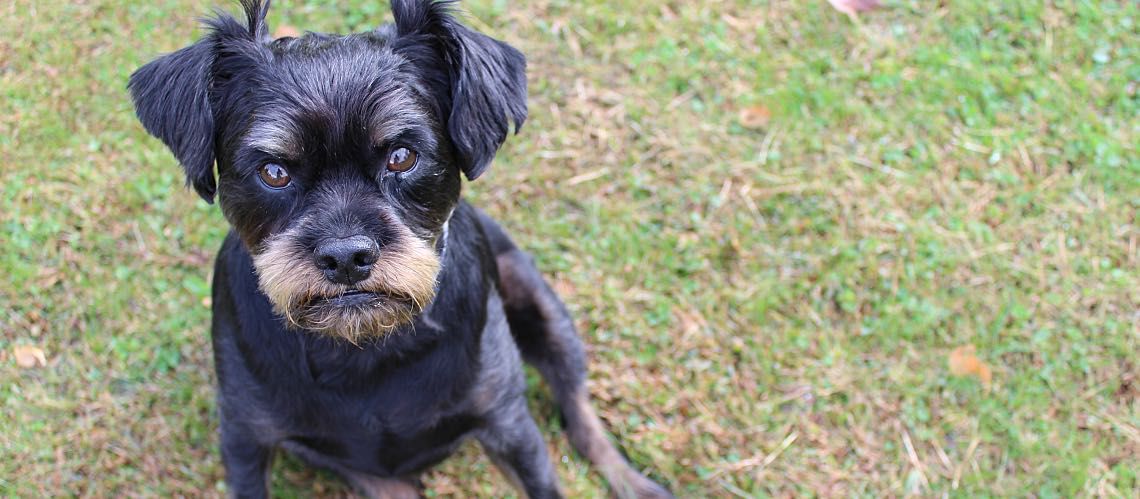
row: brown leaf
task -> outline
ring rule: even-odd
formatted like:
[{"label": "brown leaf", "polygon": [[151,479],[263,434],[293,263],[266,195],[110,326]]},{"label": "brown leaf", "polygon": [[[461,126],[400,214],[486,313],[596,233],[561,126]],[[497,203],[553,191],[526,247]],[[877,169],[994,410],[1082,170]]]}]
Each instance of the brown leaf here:
[{"label": "brown leaf", "polygon": [[302,34],[297,28],[286,24],[281,24],[275,29],[273,37],[276,39],[280,38],[289,37],[298,37]]},{"label": "brown leaf", "polygon": [[37,284],[42,288],[50,288],[63,279],[63,273],[59,269],[52,267],[41,267],[37,274]]},{"label": "brown leaf", "polygon": [[742,108],[739,113],[739,123],[746,128],[755,129],[762,129],[767,127],[771,118],[771,112],[767,107],[760,105]]},{"label": "brown leaf", "polygon": [[880,0],[828,0],[829,3],[836,9],[850,16],[854,16],[857,12],[863,12],[875,9],[881,6]]},{"label": "brown leaf", "polygon": [[577,295],[576,288],[572,282],[564,279],[555,279],[552,284],[553,289],[557,294],[565,299],[567,297]]},{"label": "brown leaf", "polygon": [[990,367],[976,356],[976,348],[973,344],[957,347],[950,353],[948,361],[951,373],[956,376],[976,376],[988,390],[992,381],[992,372]]},{"label": "brown leaf", "polygon": [[13,355],[18,366],[25,369],[46,366],[47,363],[44,351],[38,347],[30,346],[17,346],[13,348]]}]

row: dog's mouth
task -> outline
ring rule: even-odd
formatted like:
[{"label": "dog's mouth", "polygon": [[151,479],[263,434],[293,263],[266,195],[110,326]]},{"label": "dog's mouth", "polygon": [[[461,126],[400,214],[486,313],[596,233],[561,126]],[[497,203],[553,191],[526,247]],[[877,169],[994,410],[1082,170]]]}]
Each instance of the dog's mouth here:
[{"label": "dog's mouth", "polygon": [[351,289],[336,294],[321,296],[312,296],[296,303],[283,311],[287,322],[292,326],[325,335],[346,339],[354,344],[365,339],[384,336],[413,321],[423,307],[410,297],[375,291]]},{"label": "dog's mouth", "polygon": [[413,306],[414,302],[411,298],[385,293],[355,289],[351,289],[336,295],[312,298],[302,305],[306,307],[326,307],[351,308],[366,307],[370,305],[401,306],[400,305]]}]

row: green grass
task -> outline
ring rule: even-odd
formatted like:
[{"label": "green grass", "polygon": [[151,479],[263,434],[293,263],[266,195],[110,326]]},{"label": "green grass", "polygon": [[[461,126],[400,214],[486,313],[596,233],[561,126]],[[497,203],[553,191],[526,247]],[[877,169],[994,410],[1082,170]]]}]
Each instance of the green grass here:
[{"label": "green grass", "polygon": [[[503,150],[489,174],[466,187],[466,196],[502,220],[534,255],[570,305],[591,348],[591,381],[600,412],[633,460],[685,497],[796,495],[1094,495],[1136,497],[1140,484],[1134,461],[1140,453],[1140,153],[1140,8],[1136,2],[896,1],[853,22],[824,2],[729,2],[545,1],[520,4],[483,0],[466,3],[470,24],[520,47],[530,58],[531,119]],[[129,73],[148,59],[191,42],[206,7],[187,1],[142,4],[18,0],[0,9],[0,227],[0,332],[0,495],[222,494],[207,328],[210,261],[226,230],[221,214],[185,189],[173,157],[136,123],[124,87]],[[352,1],[335,8],[281,0],[270,21],[327,32],[360,29],[388,19],[382,2]],[[433,495],[500,496],[511,489],[471,445],[425,479]],[[603,496],[603,484],[561,437],[549,397],[535,380],[532,401],[567,490],[574,496]],[[276,493],[291,497],[344,492],[338,481],[285,458],[274,467]],[[969,343],[994,370],[993,387],[949,374],[946,355]],[[21,370],[10,352],[21,344],[45,349],[48,366]],[[764,130],[742,127],[739,110],[764,105],[773,116]]]}]

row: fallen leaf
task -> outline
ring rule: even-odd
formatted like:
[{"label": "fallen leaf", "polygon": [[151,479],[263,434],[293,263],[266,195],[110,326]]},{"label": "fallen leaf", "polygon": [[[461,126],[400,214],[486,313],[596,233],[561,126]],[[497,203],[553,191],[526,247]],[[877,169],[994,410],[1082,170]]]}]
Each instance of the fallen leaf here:
[{"label": "fallen leaf", "polygon": [[880,0],[828,0],[829,3],[836,9],[850,16],[854,16],[859,12],[863,12],[875,9],[881,6]]},{"label": "fallen leaf", "polygon": [[764,106],[759,105],[742,108],[739,113],[739,118],[740,124],[746,128],[755,129],[759,129],[766,128],[770,122],[771,114],[770,110]]},{"label": "fallen leaf", "polygon": [[30,346],[17,346],[13,348],[13,355],[18,366],[22,368],[32,368],[46,366],[46,359],[44,351],[38,347]]},{"label": "fallen leaf", "polygon": [[976,356],[976,347],[971,344],[957,347],[950,353],[948,361],[951,373],[956,376],[974,376],[981,380],[981,381],[988,390],[992,381],[992,372],[990,367]]},{"label": "fallen leaf", "polygon": [[41,288],[50,288],[62,280],[63,274],[59,269],[52,267],[48,267],[41,267],[37,274],[38,283]]},{"label": "fallen leaf", "polygon": [[561,279],[557,279],[553,281],[552,286],[558,295],[564,298],[576,295],[577,294],[575,286],[570,281]]},{"label": "fallen leaf", "polygon": [[286,24],[281,24],[275,29],[273,37],[276,39],[280,38],[289,37],[298,37],[302,34],[297,28]]}]

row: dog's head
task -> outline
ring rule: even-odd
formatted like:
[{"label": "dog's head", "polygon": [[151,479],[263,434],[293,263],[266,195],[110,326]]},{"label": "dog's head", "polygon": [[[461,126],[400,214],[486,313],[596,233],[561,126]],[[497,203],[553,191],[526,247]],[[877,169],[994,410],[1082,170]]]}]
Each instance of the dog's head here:
[{"label": "dog's head", "polygon": [[473,180],[486,169],[515,122],[516,130],[526,117],[525,58],[509,45],[463,27],[450,15],[448,2],[392,0],[395,23],[370,32],[342,36],[310,33],[298,38],[270,39],[265,20],[269,1],[243,0],[245,23],[223,14],[207,21],[207,33],[197,43],[152,61],[131,75],[129,86],[140,122],[170,148],[185,170],[188,182],[208,203],[217,197],[224,214],[253,256],[260,287],[290,325],[353,340],[386,333],[408,322],[433,298],[446,223],[458,201],[462,174]]}]

